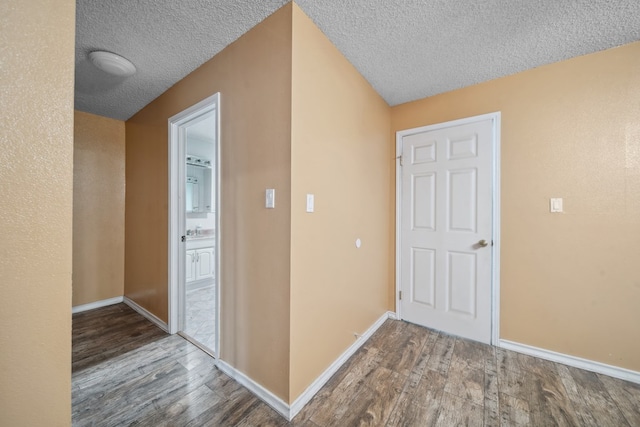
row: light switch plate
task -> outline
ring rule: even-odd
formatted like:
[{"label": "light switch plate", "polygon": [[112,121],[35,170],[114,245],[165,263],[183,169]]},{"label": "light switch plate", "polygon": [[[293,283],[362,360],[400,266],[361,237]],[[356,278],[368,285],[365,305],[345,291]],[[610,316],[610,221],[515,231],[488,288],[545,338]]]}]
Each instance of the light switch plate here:
[{"label": "light switch plate", "polygon": [[306,199],[306,212],[310,213],[314,212],[314,194],[307,194]]},{"label": "light switch plate", "polygon": [[265,207],[270,209],[275,207],[275,189],[266,189],[265,196]]},{"label": "light switch plate", "polygon": [[562,213],[563,211],[563,199],[561,198],[550,198],[550,212],[555,213]]}]

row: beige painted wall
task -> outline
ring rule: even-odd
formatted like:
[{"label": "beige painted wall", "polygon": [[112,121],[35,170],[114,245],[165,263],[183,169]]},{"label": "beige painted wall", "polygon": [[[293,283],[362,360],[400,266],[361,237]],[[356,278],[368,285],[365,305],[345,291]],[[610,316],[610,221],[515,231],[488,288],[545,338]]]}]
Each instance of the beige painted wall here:
[{"label": "beige painted wall", "polygon": [[89,303],[124,295],[124,242],[125,158],[125,122],[76,111],[74,116],[73,225],[73,306]]},{"label": "beige painted wall", "polygon": [[[221,92],[221,161],[222,165],[221,220],[221,275],[222,311],[221,358],[229,363],[283,399],[289,396],[289,308],[290,193],[291,71],[291,4],[279,10],[166,92],[126,122],[126,149],[125,294],[163,320],[167,320],[167,230],[168,224],[167,175],[167,124],[170,117],[216,92]],[[264,209],[265,188],[276,188],[276,209]]]},{"label": "beige painted wall", "polygon": [[73,105],[75,2],[67,0],[6,0],[0,3],[0,77],[0,104],[3,110],[0,122],[0,232],[0,290],[4,302],[0,316],[0,426],[69,426],[71,418],[71,318]]},{"label": "beige painted wall", "polygon": [[[361,334],[389,309],[389,259],[393,259],[388,230],[392,221],[388,206],[394,202],[388,183],[394,155],[390,147],[390,108],[335,47],[295,4],[293,10],[293,50],[291,184],[291,358],[290,401],[294,400],[333,362],[355,341],[354,333]],[[315,194],[315,213],[305,212],[307,192]],[[363,243],[359,250],[354,244],[358,237]]]},{"label": "beige painted wall", "polygon": [[[640,42],[542,67],[482,84],[392,108],[392,130],[396,131],[496,111],[502,111],[501,205],[501,338],[640,371],[640,309],[640,280],[638,238],[640,232]],[[564,197],[564,214],[549,214],[549,197]]]}]

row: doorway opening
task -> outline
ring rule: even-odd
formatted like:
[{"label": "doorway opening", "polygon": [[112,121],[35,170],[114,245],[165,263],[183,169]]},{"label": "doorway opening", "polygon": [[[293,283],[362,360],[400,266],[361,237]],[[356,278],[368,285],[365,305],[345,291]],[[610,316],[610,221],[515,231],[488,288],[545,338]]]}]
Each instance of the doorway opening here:
[{"label": "doorway opening", "polygon": [[220,138],[220,97],[218,93],[192,106],[169,119],[169,270],[169,333],[178,333],[214,357],[219,356],[220,306],[220,264],[219,259],[220,231]]}]

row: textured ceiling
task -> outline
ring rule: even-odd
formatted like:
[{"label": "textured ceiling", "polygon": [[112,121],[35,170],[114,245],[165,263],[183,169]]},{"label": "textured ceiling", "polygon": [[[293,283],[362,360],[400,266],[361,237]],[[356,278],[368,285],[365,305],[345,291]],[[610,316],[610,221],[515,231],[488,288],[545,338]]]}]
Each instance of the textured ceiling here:
[{"label": "textured ceiling", "polygon": [[[219,52],[288,1],[281,0],[77,0],[76,11],[76,58],[75,109],[122,120],[126,120],[192,71]],[[136,75],[128,78],[113,77],[95,68],[88,59],[88,53],[94,50],[105,50],[119,54],[133,62],[137,69]]]},{"label": "textured ceiling", "polygon": [[511,74],[538,66],[628,43],[640,39],[640,0],[393,0],[301,0],[296,1],[350,61],[391,106]]},{"label": "textured ceiling", "polygon": [[[553,62],[640,40],[640,0],[631,0],[297,0],[300,6],[391,106],[499,77]],[[288,1],[282,0],[77,0],[76,62],[76,108],[99,115],[126,120],[174,84]],[[136,65],[138,72],[132,77],[125,79],[111,77],[93,67],[87,58],[89,52],[98,48],[122,54]]]}]

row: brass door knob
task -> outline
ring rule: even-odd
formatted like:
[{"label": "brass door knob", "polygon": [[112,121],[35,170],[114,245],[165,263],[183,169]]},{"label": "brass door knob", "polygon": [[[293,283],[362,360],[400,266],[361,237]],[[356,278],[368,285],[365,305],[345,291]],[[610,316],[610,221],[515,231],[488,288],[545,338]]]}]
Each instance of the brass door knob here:
[{"label": "brass door knob", "polygon": [[489,243],[485,240],[483,239],[479,241],[478,244],[481,247],[486,247],[488,244]]}]

